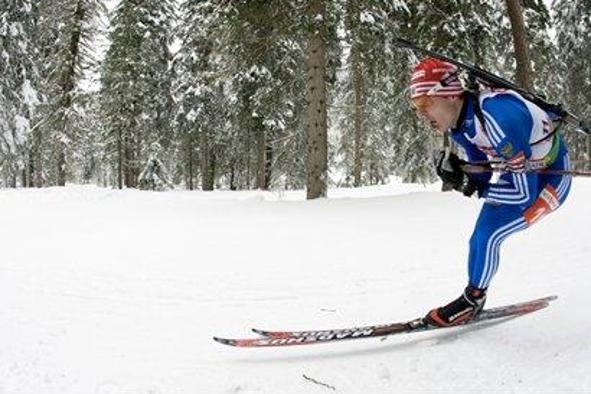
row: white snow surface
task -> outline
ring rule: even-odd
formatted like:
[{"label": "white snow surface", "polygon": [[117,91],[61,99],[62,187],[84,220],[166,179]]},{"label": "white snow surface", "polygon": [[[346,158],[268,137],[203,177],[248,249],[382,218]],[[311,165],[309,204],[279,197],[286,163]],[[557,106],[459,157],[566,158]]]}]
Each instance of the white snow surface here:
[{"label": "white snow surface", "polygon": [[466,283],[467,243],[482,201],[439,191],[439,186],[405,185],[395,182],[388,186],[333,190],[327,199],[305,201],[304,192],[161,192],[121,191],[88,186],[0,191],[1,242],[0,283],[0,394],[35,394],[364,393],[464,392],[469,393],[591,393],[591,265],[590,258],[591,182],[577,178],[567,204],[531,228],[508,239],[503,246],[500,269],[489,291],[488,307],[556,294],[560,297],[548,309],[497,324],[479,325],[385,338],[288,348],[247,349],[227,347],[213,341],[211,336],[250,337],[249,328],[278,329],[324,329],[411,319],[458,296]]}]

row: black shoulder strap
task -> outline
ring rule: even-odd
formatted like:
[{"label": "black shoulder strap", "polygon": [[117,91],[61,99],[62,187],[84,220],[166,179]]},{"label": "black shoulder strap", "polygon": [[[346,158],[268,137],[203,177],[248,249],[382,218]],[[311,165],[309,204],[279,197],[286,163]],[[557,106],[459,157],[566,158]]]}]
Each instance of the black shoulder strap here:
[{"label": "black shoulder strap", "polygon": [[[476,116],[481,124],[483,128],[483,130],[489,139],[490,140],[489,134],[487,128],[485,118],[480,105],[479,97],[480,91],[476,90],[477,91],[472,91],[468,92],[468,98],[472,101],[474,112]],[[491,144],[492,146],[492,141]]]},{"label": "black shoulder strap", "polygon": [[475,91],[477,92],[471,92],[470,91],[469,96],[473,103],[473,106],[475,114],[485,130],[486,132],[485,120],[484,115],[480,106],[479,97],[479,91]]}]

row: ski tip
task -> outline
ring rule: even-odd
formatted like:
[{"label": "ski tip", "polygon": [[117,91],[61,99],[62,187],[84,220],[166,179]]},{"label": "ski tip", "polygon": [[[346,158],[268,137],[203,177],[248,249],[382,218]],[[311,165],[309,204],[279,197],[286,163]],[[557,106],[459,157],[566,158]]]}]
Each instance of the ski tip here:
[{"label": "ski tip", "polygon": [[230,346],[236,346],[235,341],[231,339],[229,339],[217,337],[214,336],[213,339],[215,341],[222,344]]},{"label": "ski tip", "polygon": [[251,331],[256,334],[266,338],[288,338],[292,336],[298,332],[290,331],[272,331],[264,330],[253,328],[251,328]]},{"label": "ski tip", "polygon": [[267,337],[267,331],[255,328],[251,328],[251,331],[256,334]]},{"label": "ski tip", "polygon": [[547,302],[556,301],[554,300],[558,299],[558,296],[556,295],[551,295],[553,296],[549,296],[546,298]]},{"label": "ski tip", "polygon": [[524,315],[544,309],[550,306],[550,302],[557,299],[557,296],[550,296],[548,297],[542,298],[538,300],[522,305],[521,313],[515,314],[514,316]]},{"label": "ski tip", "polygon": [[544,297],[521,303],[515,304],[518,305],[537,305],[541,304],[545,307],[549,305],[549,303],[555,300],[559,297],[556,295],[552,295],[550,296]]},{"label": "ski tip", "polygon": [[252,347],[269,346],[268,340],[259,338],[254,338],[232,339],[222,338],[213,336],[213,340],[217,342],[228,346],[237,347]]},{"label": "ski tip", "polygon": [[546,297],[530,302],[533,304],[541,304],[544,308],[550,305],[551,302],[556,300],[558,297],[557,295],[553,295],[551,296]]}]

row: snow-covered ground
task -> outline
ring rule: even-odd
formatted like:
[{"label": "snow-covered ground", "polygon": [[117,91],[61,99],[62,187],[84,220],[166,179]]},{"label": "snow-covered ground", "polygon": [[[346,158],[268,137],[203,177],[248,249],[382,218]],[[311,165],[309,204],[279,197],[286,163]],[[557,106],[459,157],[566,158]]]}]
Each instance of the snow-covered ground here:
[{"label": "snow-covered ground", "polygon": [[591,260],[591,181],[578,179],[565,206],[529,230],[513,236],[504,244],[500,270],[489,292],[488,307],[554,294],[560,298],[543,311],[499,324],[317,346],[276,349],[244,349],[225,347],[211,340],[212,335],[235,337],[250,336],[248,328],[286,329],[327,328],[411,319],[457,296],[465,286],[467,242],[481,202],[455,193],[438,193],[438,186],[399,185],[332,191],[328,200],[304,201],[304,192],[152,192],[122,191],[83,186],[54,189],[0,191],[0,394],[105,394],[314,393],[509,392],[522,393],[591,392]]}]

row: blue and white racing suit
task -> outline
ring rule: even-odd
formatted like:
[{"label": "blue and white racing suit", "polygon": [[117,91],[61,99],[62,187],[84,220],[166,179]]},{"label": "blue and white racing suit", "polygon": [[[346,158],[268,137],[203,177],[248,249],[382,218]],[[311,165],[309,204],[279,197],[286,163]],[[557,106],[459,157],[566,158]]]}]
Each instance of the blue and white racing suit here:
[{"label": "blue and white racing suit", "polygon": [[[477,96],[467,96],[456,128],[451,130],[451,136],[464,149],[469,161],[506,160],[515,171],[503,172],[495,183],[490,182],[491,174],[468,174],[479,186],[479,194],[485,201],[471,237],[468,262],[469,284],[482,289],[488,287],[499,266],[499,252],[501,243],[510,235],[527,228],[539,219],[560,206],[566,200],[571,184],[571,175],[553,175],[522,171],[526,165],[542,168],[565,170],[570,169],[567,148],[559,134],[553,132],[553,123],[550,115],[512,90],[484,92]],[[477,104],[483,116],[477,115]],[[484,120],[484,128],[480,119]]]}]

